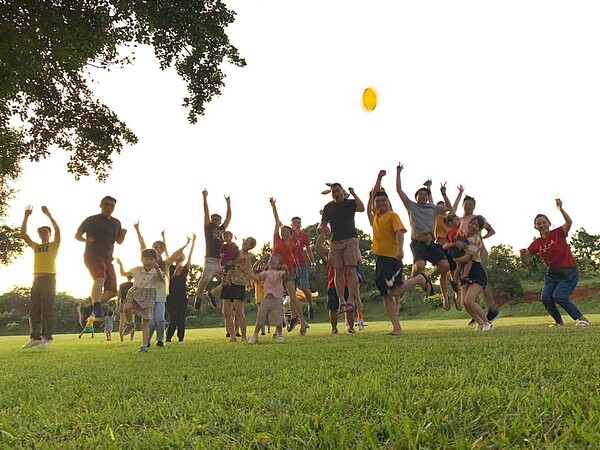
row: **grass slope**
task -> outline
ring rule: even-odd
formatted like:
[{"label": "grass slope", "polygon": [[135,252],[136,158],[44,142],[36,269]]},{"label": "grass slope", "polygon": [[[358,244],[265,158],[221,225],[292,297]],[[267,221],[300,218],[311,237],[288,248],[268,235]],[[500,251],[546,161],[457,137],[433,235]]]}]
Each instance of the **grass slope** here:
[{"label": "grass slope", "polygon": [[[19,350],[27,337],[0,337],[0,444],[4,448],[68,449],[95,448],[183,449],[198,448],[336,448],[600,448],[600,396],[600,355],[597,349],[600,327],[548,329],[549,317],[504,318],[497,321],[498,329],[488,333],[470,331],[463,317],[455,320],[404,320],[405,335],[397,338],[385,335],[390,328],[386,322],[371,322],[364,332],[331,336],[327,324],[313,324],[306,339],[286,332],[286,342],[278,345],[266,336],[256,346],[224,343],[223,328],[189,330],[187,344],[159,349],[153,346],[149,354],[137,354],[138,343],[105,342],[102,334],[91,336],[59,335],[48,350]],[[587,314],[594,323],[600,322],[600,315]]]}]

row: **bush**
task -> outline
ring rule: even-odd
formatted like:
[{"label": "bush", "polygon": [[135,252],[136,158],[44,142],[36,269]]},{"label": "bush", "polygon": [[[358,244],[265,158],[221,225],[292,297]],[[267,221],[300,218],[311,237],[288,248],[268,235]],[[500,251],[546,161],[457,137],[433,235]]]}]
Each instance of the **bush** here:
[{"label": "bush", "polygon": [[435,294],[428,297],[426,295],[424,298],[424,303],[432,308],[438,308],[442,307],[443,303],[443,296],[440,292]]}]

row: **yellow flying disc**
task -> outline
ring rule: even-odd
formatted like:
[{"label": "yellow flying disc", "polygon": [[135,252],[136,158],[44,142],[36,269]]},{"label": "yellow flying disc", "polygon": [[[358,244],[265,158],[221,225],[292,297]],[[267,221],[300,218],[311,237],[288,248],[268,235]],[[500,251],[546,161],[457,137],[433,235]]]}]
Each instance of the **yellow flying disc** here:
[{"label": "yellow flying disc", "polygon": [[377,104],[377,93],[373,87],[369,87],[364,90],[362,98],[363,106],[367,111],[372,111],[376,108]]}]

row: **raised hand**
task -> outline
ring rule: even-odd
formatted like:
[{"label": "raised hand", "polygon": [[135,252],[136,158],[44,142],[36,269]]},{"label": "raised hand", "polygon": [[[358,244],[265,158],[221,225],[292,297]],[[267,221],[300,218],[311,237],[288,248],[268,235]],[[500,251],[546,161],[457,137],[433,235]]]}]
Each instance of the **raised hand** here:
[{"label": "raised hand", "polygon": [[32,205],[27,205],[25,209],[25,213],[24,214],[27,219],[32,213],[33,211],[33,209]]}]

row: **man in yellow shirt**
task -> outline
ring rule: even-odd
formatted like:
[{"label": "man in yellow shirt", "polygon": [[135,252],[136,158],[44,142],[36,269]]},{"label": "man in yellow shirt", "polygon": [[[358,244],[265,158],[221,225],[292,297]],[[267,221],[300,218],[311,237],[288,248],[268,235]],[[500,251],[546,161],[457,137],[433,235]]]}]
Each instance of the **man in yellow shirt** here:
[{"label": "man in yellow shirt", "polygon": [[42,226],[37,230],[41,243],[34,242],[27,233],[27,222],[33,211],[32,206],[26,206],[21,231],[22,238],[34,252],[34,278],[31,290],[30,323],[30,341],[22,347],[26,349],[34,347],[46,348],[52,341],[54,318],[53,312],[56,287],[56,258],[60,243],[60,231],[59,227],[46,206],[42,206],[42,211],[49,219],[54,230],[54,240],[50,241],[52,230],[47,226]]}]

